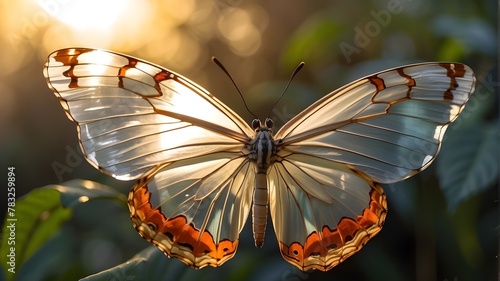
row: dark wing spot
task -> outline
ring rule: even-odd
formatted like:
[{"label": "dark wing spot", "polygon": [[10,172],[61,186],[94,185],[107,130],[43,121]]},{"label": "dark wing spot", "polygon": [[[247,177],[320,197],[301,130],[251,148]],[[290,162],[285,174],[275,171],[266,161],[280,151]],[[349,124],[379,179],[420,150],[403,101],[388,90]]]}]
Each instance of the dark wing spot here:
[{"label": "dark wing spot", "polygon": [[157,231],[157,225],[153,223],[149,222],[147,224],[149,228],[153,231]]},{"label": "dark wing spot", "polygon": [[338,247],[336,243],[332,243],[334,244],[327,245],[327,247],[325,248],[330,249],[336,249]]}]

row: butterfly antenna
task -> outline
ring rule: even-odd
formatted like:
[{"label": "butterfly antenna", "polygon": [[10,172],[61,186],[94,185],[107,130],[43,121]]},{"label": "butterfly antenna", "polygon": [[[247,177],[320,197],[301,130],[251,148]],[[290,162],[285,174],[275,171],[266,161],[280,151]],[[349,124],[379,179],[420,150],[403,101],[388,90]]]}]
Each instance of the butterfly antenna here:
[{"label": "butterfly antenna", "polygon": [[233,79],[229,73],[219,60],[213,56],[212,55],[212,60],[217,64],[219,68],[221,68],[224,72],[229,78],[235,87],[241,98],[245,107],[250,114],[256,119],[258,119],[257,115],[254,114],[249,108],[246,103],[245,99],[240,90]]},{"label": "butterfly antenna", "polygon": [[272,111],[284,95],[296,74],[301,70],[305,63],[304,62],[300,62],[299,64],[293,72],[285,88],[279,97],[270,109],[268,113],[267,117],[269,117]]}]

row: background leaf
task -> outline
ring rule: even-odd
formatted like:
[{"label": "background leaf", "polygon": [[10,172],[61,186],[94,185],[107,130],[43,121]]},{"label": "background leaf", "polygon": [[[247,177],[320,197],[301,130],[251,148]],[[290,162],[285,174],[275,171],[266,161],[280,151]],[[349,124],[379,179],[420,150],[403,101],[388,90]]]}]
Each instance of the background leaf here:
[{"label": "background leaf", "polygon": [[124,203],[128,202],[126,196],[114,189],[106,185],[91,181],[87,180],[77,180],[79,179],[66,182],[60,185],[49,185],[43,188],[50,189],[55,189],[61,193],[61,203],[66,207],[74,207],[80,204],[87,202],[91,200],[102,199],[109,199],[118,200]]},{"label": "background leaf", "polygon": [[16,280],[21,281],[56,280],[56,276],[63,276],[65,272],[70,268],[72,264],[77,258],[74,254],[77,241],[73,238],[69,229],[65,228],[59,230],[56,234],[51,237],[34,253],[32,257],[25,262],[20,270]]},{"label": "background leaf", "polygon": [[498,124],[487,126],[479,124],[472,126],[468,126],[456,131],[452,132],[443,143],[443,147],[437,161],[437,168],[440,185],[451,209],[455,209],[459,203],[491,186],[496,178],[498,178],[500,169],[499,165],[500,153],[498,146],[500,143],[500,134],[498,130]]},{"label": "background leaf", "polygon": [[136,255],[126,262],[82,279],[82,281],[99,281],[154,280],[199,280],[213,280],[216,272],[209,270],[199,270],[185,271],[186,266],[178,260],[167,258],[156,246],[150,246]]},{"label": "background leaf", "polygon": [[[71,214],[71,210],[63,208],[60,202],[60,193],[52,189],[36,189],[21,199],[17,200],[15,210],[15,237],[16,271],[14,275],[6,271],[7,280],[14,280],[15,276],[24,263],[52,236],[57,232],[62,224],[70,218]],[[0,252],[1,256],[1,261],[3,265],[8,262],[7,257],[10,251],[10,246],[8,244],[8,235],[3,235],[2,244]],[[6,227],[12,222],[5,220],[3,228],[5,233],[9,233]]]},{"label": "background leaf", "polygon": [[[72,262],[79,261],[74,255],[77,249],[75,236],[71,228],[62,228],[63,224],[69,221],[74,211],[78,211],[80,206],[86,205],[91,207],[90,202],[101,199],[121,202],[122,210],[127,210],[125,195],[108,186],[87,180],[73,180],[63,184],[46,186],[32,191],[17,201],[15,208],[15,245],[16,263],[15,274],[6,271],[7,280],[27,280],[31,281],[42,280],[49,277],[53,280],[55,272],[61,275],[71,267]],[[5,220],[4,225],[4,233],[0,252],[2,256],[2,264],[6,264],[11,245],[8,245],[8,238],[9,230],[6,229],[7,225],[14,222]],[[110,217],[103,216],[108,219],[115,214],[109,212]],[[133,231],[129,221],[127,226]],[[93,216],[91,220],[98,221]],[[86,210],[85,215],[91,213]],[[4,270],[8,269],[3,265]],[[78,218],[72,217],[76,221]]]}]

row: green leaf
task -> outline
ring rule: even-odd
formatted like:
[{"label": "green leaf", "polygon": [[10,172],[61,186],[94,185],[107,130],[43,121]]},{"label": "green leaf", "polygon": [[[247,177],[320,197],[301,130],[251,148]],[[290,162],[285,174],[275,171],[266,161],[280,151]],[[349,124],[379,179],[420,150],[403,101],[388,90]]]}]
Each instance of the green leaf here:
[{"label": "green leaf", "polygon": [[17,201],[13,212],[14,216],[8,215],[7,219],[15,219],[15,221],[6,220],[3,227],[4,231],[0,252],[1,254],[0,260],[4,266],[11,259],[7,255],[11,254],[11,249],[15,255],[15,273],[6,272],[7,280],[13,280],[20,268],[38,249],[42,245],[59,230],[61,225],[71,217],[71,210],[63,208],[60,202],[60,193],[52,189],[36,189]]},{"label": "green leaf", "polygon": [[[196,270],[187,266],[176,258],[168,258],[155,246],[150,246],[126,262],[109,269],[81,279],[83,281],[104,281],[167,280],[188,281],[195,280],[199,281],[208,280],[263,280],[260,276],[267,277],[270,275],[281,276],[286,273],[284,269],[289,269],[293,267],[286,263],[280,258],[276,259],[277,255],[270,258],[264,257],[260,255],[255,255],[255,249],[250,247],[252,255],[251,257],[244,250],[239,252],[236,258],[229,261],[223,265],[223,268],[213,268],[209,266],[200,270]],[[262,272],[255,272],[256,267],[262,268]]]},{"label": "green leaf", "polygon": [[150,246],[126,262],[109,269],[87,277],[80,280],[83,281],[105,281],[148,280],[180,280],[186,271],[185,269],[194,271],[178,261],[169,259],[155,246]]},{"label": "green leaf", "polygon": [[30,280],[28,281],[39,280],[54,280],[57,275],[57,280],[65,280],[60,278],[64,273],[79,257],[75,253],[76,245],[78,242],[72,232],[67,228],[64,227],[53,236],[37,250],[37,251],[23,266],[16,277],[16,281]]},{"label": "green leaf", "polygon": [[[36,252],[52,237],[61,229],[61,225],[70,219],[73,208],[91,200],[102,199],[114,199],[122,202],[126,202],[126,197],[117,191],[105,185],[90,181],[84,180],[73,180],[60,185],[51,185],[36,189],[17,201],[11,212],[12,216],[9,215],[4,223],[4,233],[0,250],[1,255],[0,260],[5,267],[5,272],[6,280],[13,280],[17,278],[22,278],[19,274],[20,268],[24,274],[26,271],[23,266],[28,264]],[[15,263],[15,269],[10,269],[16,273],[12,273],[7,271],[10,266],[6,263],[12,259]],[[15,257],[9,257],[13,248]]]},{"label": "green leaf", "polygon": [[77,179],[66,182],[60,185],[49,185],[43,188],[50,189],[55,189],[61,193],[61,201],[64,207],[72,208],[78,205],[86,202],[90,200],[101,199],[109,199],[118,200],[122,202],[127,202],[126,196],[114,189],[106,185],[91,181],[87,180],[81,180]]},{"label": "green leaf", "polygon": [[448,135],[443,144],[441,152],[437,160],[437,170],[441,188],[445,195],[449,206],[453,211],[462,201],[488,188],[499,175],[499,162],[500,154],[498,148],[500,141],[500,135],[498,131],[498,125],[488,126],[484,126],[477,124],[474,126],[465,126]]}]

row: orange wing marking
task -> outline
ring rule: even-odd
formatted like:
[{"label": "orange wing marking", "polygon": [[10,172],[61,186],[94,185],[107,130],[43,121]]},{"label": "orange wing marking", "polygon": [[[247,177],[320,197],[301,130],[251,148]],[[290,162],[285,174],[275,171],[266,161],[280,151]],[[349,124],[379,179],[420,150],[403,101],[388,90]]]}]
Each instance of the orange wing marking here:
[{"label": "orange wing marking", "polygon": [[169,257],[176,257],[189,266],[196,268],[201,268],[207,266],[218,267],[235,255],[238,244],[238,241],[223,240],[216,244],[211,234],[207,230],[201,233],[192,223],[188,223],[186,217],[182,215],[167,219],[161,212],[160,208],[153,208],[150,202],[151,193],[148,192],[147,185],[141,184],[140,180],[130,192],[128,202],[132,220],[134,226],[141,236],[149,242],[153,243]]},{"label": "orange wing marking", "polygon": [[374,77],[369,77],[368,79],[375,87],[376,85],[377,93],[382,90],[386,89],[386,87],[383,79],[379,78],[380,77],[372,76]]},{"label": "orange wing marking", "polygon": [[335,229],[330,229],[328,225],[323,226],[321,233],[313,232],[306,238],[305,247],[298,242],[294,242],[289,245],[279,242],[283,258],[303,271],[314,269],[323,271],[327,271],[334,267],[344,260],[358,251],[373,237],[380,231],[384,223],[387,210],[386,196],[382,189],[379,185],[375,184],[370,194],[370,200],[369,207],[364,209],[363,214],[354,219],[345,217],[340,220]]}]

